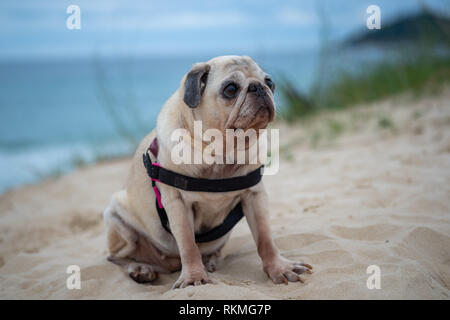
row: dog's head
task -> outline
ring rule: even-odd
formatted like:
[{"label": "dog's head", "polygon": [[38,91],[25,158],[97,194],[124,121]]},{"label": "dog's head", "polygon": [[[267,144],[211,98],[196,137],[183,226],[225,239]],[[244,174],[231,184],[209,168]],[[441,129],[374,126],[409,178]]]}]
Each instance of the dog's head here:
[{"label": "dog's head", "polygon": [[184,104],[192,110],[195,120],[201,120],[205,129],[214,128],[221,130],[230,129],[263,129],[274,119],[275,107],[273,94],[275,86],[272,80],[249,56],[223,56],[214,58],[207,62],[195,64],[182,81],[181,86]]}]

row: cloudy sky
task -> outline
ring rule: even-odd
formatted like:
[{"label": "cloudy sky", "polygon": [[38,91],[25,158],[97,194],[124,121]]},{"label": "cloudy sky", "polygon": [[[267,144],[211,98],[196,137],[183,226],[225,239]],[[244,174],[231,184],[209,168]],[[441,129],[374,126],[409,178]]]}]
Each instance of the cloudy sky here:
[{"label": "cloudy sky", "polygon": [[[401,0],[397,1],[383,0],[318,0],[290,1],[248,0],[182,1],[123,0],[1,0],[0,4],[0,58],[79,57],[96,55],[172,55],[206,53],[219,53],[224,51],[250,52],[287,51],[315,47],[319,39],[319,28],[322,21],[320,11],[325,13],[334,38],[343,38],[351,32],[365,29],[366,9],[370,4],[377,4],[381,9],[382,22],[398,15],[418,10],[421,5],[425,4],[440,11],[449,9],[450,5],[448,0]],[[73,3],[81,8],[81,30],[70,30],[66,29],[67,7]]]}]

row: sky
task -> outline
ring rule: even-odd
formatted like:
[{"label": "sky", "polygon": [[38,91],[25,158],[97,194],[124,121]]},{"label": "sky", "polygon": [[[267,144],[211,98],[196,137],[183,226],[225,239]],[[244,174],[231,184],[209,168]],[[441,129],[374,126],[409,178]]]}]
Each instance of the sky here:
[{"label": "sky", "polygon": [[[382,23],[396,16],[419,10],[424,4],[436,10],[449,12],[450,0],[400,0],[396,1],[382,0],[307,0],[303,1],[235,0],[200,1],[105,0],[3,0],[0,3],[0,59],[7,59],[92,57],[93,55],[110,56],[185,55],[202,53],[220,53],[224,51],[251,52],[280,52],[312,48],[318,45],[322,17],[327,18],[333,39],[341,39],[353,32],[364,30],[367,16],[366,9],[370,4],[377,4],[381,9],[381,17]],[[81,8],[81,30],[69,30],[66,26],[66,19],[70,16],[66,12],[67,6],[74,4]]]}]

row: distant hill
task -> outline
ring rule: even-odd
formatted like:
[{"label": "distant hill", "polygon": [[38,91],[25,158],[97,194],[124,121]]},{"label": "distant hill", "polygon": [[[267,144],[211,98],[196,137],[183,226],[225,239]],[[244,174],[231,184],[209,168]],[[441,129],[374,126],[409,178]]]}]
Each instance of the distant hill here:
[{"label": "distant hill", "polygon": [[400,17],[393,21],[385,23],[381,19],[381,29],[377,30],[368,30],[350,37],[344,42],[344,46],[379,45],[388,45],[403,42],[413,42],[423,40],[429,40],[437,42],[450,43],[450,19],[436,14],[429,11],[423,11],[415,15]]}]

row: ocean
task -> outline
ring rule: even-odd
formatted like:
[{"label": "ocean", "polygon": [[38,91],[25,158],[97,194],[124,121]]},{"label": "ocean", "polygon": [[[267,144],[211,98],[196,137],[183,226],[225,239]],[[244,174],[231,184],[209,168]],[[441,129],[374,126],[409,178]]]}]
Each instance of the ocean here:
[{"label": "ocean", "polygon": [[[89,164],[104,159],[132,154],[138,141],[154,128],[156,118],[162,105],[178,87],[182,77],[196,61],[207,61],[211,57],[190,57],[116,58],[97,58],[64,60],[0,61],[0,193],[11,188],[68,172],[81,165]],[[318,52],[310,50],[298,53],[268,54],[252,55],[256,62],[277,81],[285,77],[295,81],[299,88],[306,90],[311,84],[318,66]],[[354,64],[354,57],[367,58],[371,54],[354,52],[341,60],[334,58],[339,66]],[[282,107],[281,98],[277,91],[276,100],[278,107]]]}]

